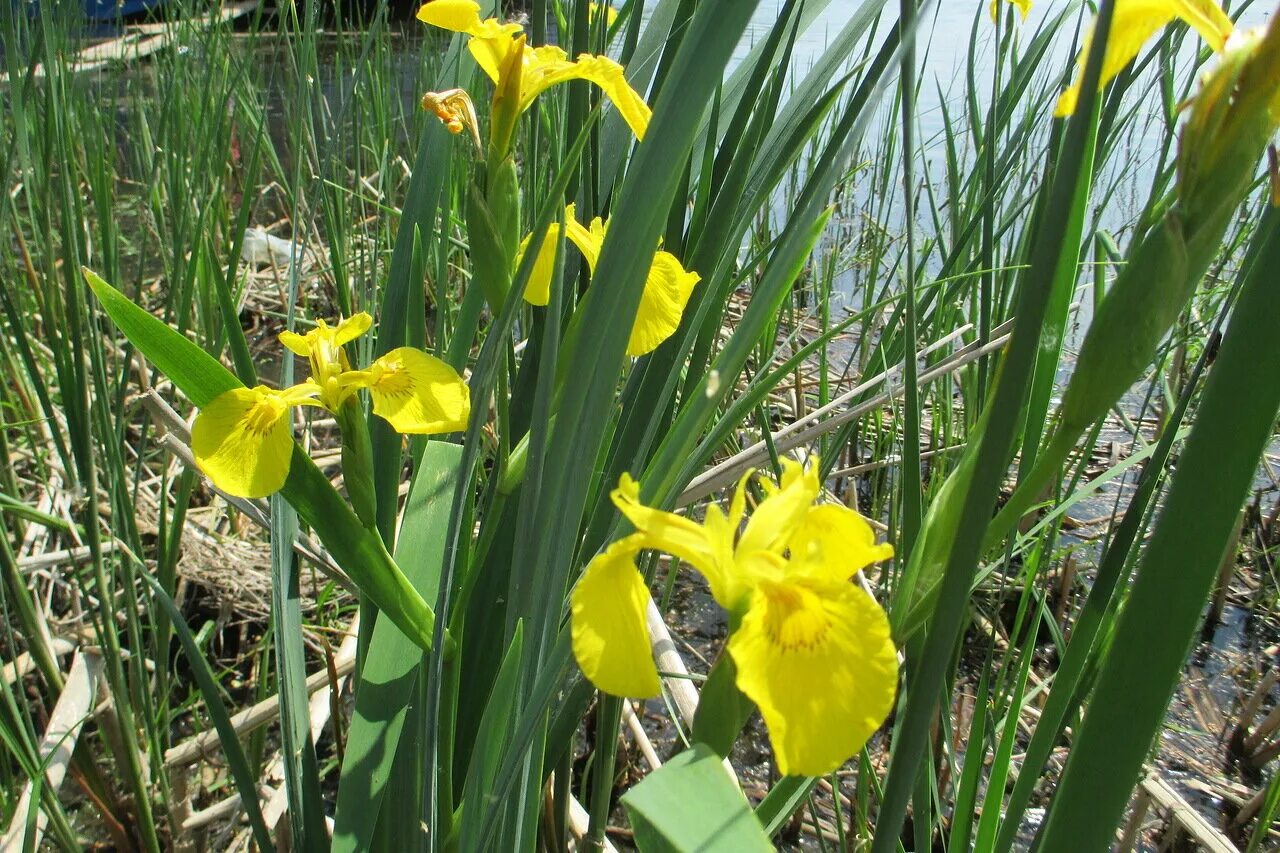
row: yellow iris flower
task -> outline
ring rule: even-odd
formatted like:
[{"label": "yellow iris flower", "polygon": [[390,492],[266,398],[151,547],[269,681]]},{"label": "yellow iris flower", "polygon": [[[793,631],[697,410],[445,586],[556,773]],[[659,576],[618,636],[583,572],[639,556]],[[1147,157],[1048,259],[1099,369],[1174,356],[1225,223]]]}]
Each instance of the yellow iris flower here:
[{"label": "yellow iris flower", "polygon": [[613,27],[619,16],[618,10],[607,3],[590,2],[589,5],[589,16],[593,21],[603,15],[606,29]]},{"label": "yellow iris flower", "polygon": [[[680,261],[671,253],[659,250],[655,254],[648,273],[644,290],[628,342],[627,355],[637,357],[652,351],[676,331],[693,289],[701,279],[698,273],[685,270]],[[549,300],[555,253],[560,227],[558,223],[552,223],[538,253],[525,293],[526,302],[543,307]],[[575,205],[571,204],[565,208],[565,237],[579,249],[593,274],[607,231],[607,224],[597,216],[586,227],[576,219]],[[532,235],[527,235],[520,245],[516,263],[523,257]]]},{"label": "yellow iris flower", "polygon": [[876,543],[872,529],[860,515],[840,505],[815,505],[821,490],[816,465],[806,470],[798,463],[785,459],[781,484],[761,480],[766,495],[737,537],[745,511],[745,476],[736,489],[727,516],[717,505],[709,505],[704,523],[640,505],[638,484],[625,473],[611,498],[638,532],[612,544],[589,564],[571,596],[573,650],[583,672],[601,691],[624,696],[655,696],[660,688],[644,621],[650,595],[633,559],[642,548],[661,549],[692,565],[707,579],[712,595],[737,621],[726,647],[737,669],[737,687],[761,709],[782,774],[819,776],[833,771],[859,750],[892,710],[897,681],[897,659],[886,614],[871,596],[849,580],[862,568],[893,555],[890,545]]},{"label": "yellow iris flower", "polygon": [[[1031,0],[1009,0],[1009,2],[1016,6],[1019,11],[1021,19],[1025,21],[1029,13],[1032,4]],[[996,21],[999,13],[999,4],[1000,0],[991,0],[989,10],[992,21]]]},{"label": "yellow iris flower", "polygon": [[410,346],[394,349],[373,362],[367,370],[352,370],[343,346],[369,330],[373,318],[362,312],[332,327],[322,320],[307,334],[281,332],[280,341],[294,353],[309,359],[312,376],[305,381],[282,391],[261,386],[228,390],[200,410],[192,429],[192,448],[198,466],[223,492],[242,497],[264,497],[280,489],[287,479],[293,447],[290,409],[305,405],[319,406],[336,413],[361,387],[369,390],[374,412],[402,434],[437,434],[464,429],[470,413],[469,391],[459,374],[444,362]]},{"label": "yellow iris flower", "polygon": [[[1233,30],[1233,22],[1214,0],[1116,0],[1108,42],[1105,49],[1099,84],[1099,89],[1118,75],[1123,68],[1137,56],[1145,42],[1158,31],[1176,20],[1183,21],[1196,30],[1215,52],[1221,52]],[[1078,69],[1075,82],[1061,94],[1055,109],[1055,116],[1062,117],[1074,113],[1092,38],[1092,29],[1084,40],[1077,62]]]},{"label": "yellow iris flower", "polygon": [[[551,86],[576,79],[588,81],[598,86],[613,103],[638,139],[643,137],[651,116],[650,108],[626,80],[623,67],[613,60],[603,55],[583,54],[571,61],[563,50],[554,46],[530,47],[525,43],[522,28],[516,23],[502,23],[497,18],[480,19],[478,3],[473,0],[432,0],[419,8],[417,17],[425,23],[470,36],[468,47],[476,62],[501,92],[504,88],[503,71],[508,68],[520,68],[519,111],[527,110],[536,97]],[[520,51],[519,62],[512,62],[512,50]]]}]

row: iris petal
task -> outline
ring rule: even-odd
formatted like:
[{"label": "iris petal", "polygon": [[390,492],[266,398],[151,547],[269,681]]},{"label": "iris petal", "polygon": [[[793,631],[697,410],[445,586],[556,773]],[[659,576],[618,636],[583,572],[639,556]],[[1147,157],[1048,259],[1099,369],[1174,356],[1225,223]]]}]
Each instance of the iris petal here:
[{"label": "iris petal", "polygon": [[[549,303],[551,282],[554,271],[555,252],[560,230],[559,223],[552,222],[540,247],[524,292],[524,301],[536,306],[544,306]],[[521,241],[515,266],[519,267],[533,234],[529,234]]]},{"label": "iris petal", "polygon": [[595,227],[600,221],[599,216],[594,219],[591,228],[584,226],[576,219],[574,204],[566,206],[566,238],[574,244],[587,262],[590,272],[594,272],[603,245],[604,233],[603,226]]},{"label": "iris petal", "polygon": [[849,583],[761,583],[754,592],[752,604],[726,647],[736,663],[738,688],[759,706],[782,774],[819,776],[830,773],[855,754],[884,721],[892,707],[897,685],[897,659],[885,613],[869,595]]},{"label": "iris petal", "polygon": [[[551,279],[554,269],[555,246],[561,224],[552,222],[540,249],[525,292],[525,300],[534,305],[544,306],[549,303]],[[564,226],[567,240],[576,246],[587,262],[590,270],[594,271],[603,240],[603,232],[595,232],[582,225],[575,217],[575,204],[566,205]],[[527,235],[520,245],[516,263],[517,267],[527,249],[532,235]]]},{"label": "iris petal", "polygon": [[571,631],[573,652],[584,674],[598,689],[614,695],[636,697],[650,697],[660,694],[660,684],[651,649],[645,615],[650,595],[643,578],[634,564],[635,555],[644,545],[642,535],[637,534],[615,542],[590,562],[571,595],[572,626]]},{"label": "iris petal", "polygon": [[361,336],[371,328],[373,318],[366,312],[359,312],[343,320],[332,330],[334,346],[341,346]]},{"label": "iris petal", "polygon": [[722,550],[711,530],[685,517],[644,506],[639,501],[639,484],[624,472],[617,487],[611,494],[612,500],[622,513],[643,536],[647,547],[663,550],[690,564],[706,578],[714,598],[727,609],[732,609],[735,603],[730,564],[722,562]]},{"label": "iris petal", "polygon": [[652,262],[628,343],[627,354],[634,357],[651,352],[676,331],[693,289],[701,277],[696,273],[686,271],[676,257],[665,251],[658,251]]},{"label": "iris petal", "polygon": [[279,341],[288,349],[296,355],[305,358],[309,358],[311,354],[311,347],[307,337],[292,331],[283,331],[278,336]]},{"label": "iris petal", "polygon": [[370,391],[374,413],[388,421],[397,432],[411,434],[439,434],[465,429],[470,411],[469,389],[455,370],[443,361],[412,347],[403,347],[392,350],[374,362],[365,383]]},{"label": "iris petal", "polygon": [[552,86],[575,79],[585,80],[598,86],[612,103],[639,140],[643,138],[651,117],[651,110],[626,79],[623,67],[607,56],[582,54],[574,61],[569,61],[561,50],[558,55],[548,52],[537,55],[532,62],[526,62],[521,89],[522,109],[527,109],[538,95]]},{"label": "iris petal", "polygon": [[288,411],[292,405],[299,405],[288,394],[260,386],[253,388],[236,388],[223,393],[200,411],[192,427],[192,448],[198,466],[220,490],[235,496],[249,498],[265,497],[279,490],[287,478],[294,445]]},{"label": "iris petal", "polygon": [[[499,32],[487,37],[472,37],[468,43],[468,50],[482,70],[495,84],[499,83],[501,70],[506,64],[511,51],[515,43],[510,32]],[[514,32],[518,32],[520,28],[514,24],[515,28]]]},{"label": "iris petal", "polygon": [[[1026,19],[1031,8],[1032,0],[1008,0],[1018,8],[1022,20]],[[989,10],[991,19],[996,22],[999,12],[999,4],[1000,0],[991,0]]]},{"label": "iris petal", "polygon": [[431,0],[420,7],[417,13],[418,19],[431,25],[456,32],[473,34],[481,28],[480,7],[474,0]]},{"label": "iris petal", "polygon": [[795,570],[835,581],[846,581],[862,568],[893,556],[893,547],[885,542],[877,544],[874,531],[864,518],[849,508],[834,503],[809,508],[798,526],[792,534],[788,545]]},{"label": "iris petal", "polygon": [[[1214,0],[1117,0],[1104,56],[1099,83],[1100,88],[1118,75],[1123,68],[1137,56],[1145,42],[1159,30],[1176,19],[1182,20],[1194,28],[1214,51],[1221,51],[1233,29],[1232,22]],[[1055,109],[1055,117],[1073,114],[1079,95],[1080,85],[1092,40],[1092,30],[1085,39],[1077,61],[1078,70],[1075,82],[1060,96]]]},{"label": "iris petal", "polygon": [[738,544],[738,553],[761,551],[779,552],[785,547],[820,492],[816,459],[807,470],[799,462],[783,458],[784,471],[781,488],[776,488],[763,500],[752,514]]}]

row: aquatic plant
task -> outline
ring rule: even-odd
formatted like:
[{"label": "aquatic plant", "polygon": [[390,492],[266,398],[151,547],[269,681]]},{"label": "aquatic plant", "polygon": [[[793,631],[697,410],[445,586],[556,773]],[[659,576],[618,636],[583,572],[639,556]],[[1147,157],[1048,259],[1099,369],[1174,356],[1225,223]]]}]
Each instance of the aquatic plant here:
[{"label": "aquatic plant", "polygon": [[[0,213],[12,250],[0,257],[0,351],[13,377],[0,391],[2,738],[0,812],[14,837],[75,850],[92,841],[156,851],[197,842],[318,849],[536,850],[632,843],[642,850],[764,849],[795,825],[820,847],[1008,851],[1031,831],[1045,852],[1107,846],[1162,730],[1214,583],[1231,572],[1245,504],[1280,410],[1275,168],[1263,165],[1280,119],[1280,25],[1253,30],[1208,0],[1103,0],[1096,14],[1043,3],[973,4],[962,75],[926,109],[930,4],[857,2],[815,53],[798,58],[826,3],[733,0],[531,3],[527,22],[488,2],[429,0],[403,34],[379,14],[329,43],[314,3],[251,21],[244,34],[176,19],[151,65],[75,74],[71,25],[51,7],[4,19],[6,198]],[[1072,579],[1086,544],[1065,526],[1084,500],[1119,483],[1085,582]],[[1280,805],[1274,781],[1245,834],[1260,848]],[[1102,430],[1124,431],[1123,459],[1090,462]],[[248,616],[228,588],[259,578],[266,605]],[[274,230],[266,252],[241,251],[251,226]],[[200,548],[233,581],[200,579]]]}]

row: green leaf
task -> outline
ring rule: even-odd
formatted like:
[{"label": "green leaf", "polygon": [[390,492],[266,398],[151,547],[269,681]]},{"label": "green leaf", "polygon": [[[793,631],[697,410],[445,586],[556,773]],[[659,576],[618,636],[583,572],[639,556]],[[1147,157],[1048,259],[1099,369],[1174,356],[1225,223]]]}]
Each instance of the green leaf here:
[{"label": "green leaf", "polygon": [[190,665],[192,674],[204,700],[207,711],[216,731],[234,784],[241,795],[242,805],[257,844],[263,850],[273,849],[271,837],[261,812],[257,789],[257,777],[251,769],[208,661],[191,632],[183,615],[156,579],[146,570],[137,574],[150,588],[153,599],[159,603],[168,616]]},{"label": "green leaf", "polygon": [[279,494],[271,497],[271,522],[272,584],[271,611],[280,703],[282,756],[288,804],[291,842],[299,849],[322,850],[328,841],[320,790],[318,765],[311,733],[302,628],[302,616],[299,584],[300,572],[299,559],[292,546],[297,533],[297,515]]},{"label": "green leaf", "polygon": [[756,706],[736,686],[736,666],[730,654],[722,653],[714,664],[702,689],[694,718],[692,736],[694,741],[708,745],[720,756],[727,757]]},{"label": "green leaf", "polygon": [[1040,851],[1049,852],[1106,848],[1166,712],[1239,511],[1280,410],[1280,349],[1274,345],[1274,331],[1280,320],[1280,293],[1271,275],[1280,263],[1280,216],[1273,207],[1258,230],[1265,247],[1250,268],[1216,362],[1208,378],[1195,423],[1180,458],[1166,502],[1137,573],[1045,825]]},{"label": "green leaf", "polygon": [[[416,642],[388,619],[379,619],[374,628],[360,681],[339,784],[332,849],[339,852],[369,849],[401,738],[408,706],[416,695],[415,688],[423,655]],[[458,445],[435,441],[426,444],[409,497],[404,516],[414,522],[405,526],[396,551],[410,584],[424,596],[434,597],[439,580],[450,510],[448,497],[456,485],[462,448]],[[418,816],[404,815],[414,833],[418,832]]]},{"label": "green leaf", "polygon": [[905,697],[896,721],[894,746],[871,853],[891,853],[896,849],[920,768],[929,750],[932,725],[956,643],[961,634],[971,585],[980,555],[983,534],[995,505],[999,486],[1007,469],[1039,343],[1039,333],[1047,310],[1052,284],[1064,247],[1065,227],[1080,187],[1076,177],[1084,157],[1106,38],[1109,32],[1115,2],[1103,2],[1096,26],[1096,33],[1083,76],[1082,93],[1076,114],[1070,121],[1058,163],[1060,169],[1049,189],[1049,202],[1030,254],[1030,265],[1019,281],[1016,308],[1017,322],[990,405],[990,415],[976,444],[974,468],[943,569],[937,598],[920,651],[908,656]]},{"label": "green leaf", "polygon": [[[497,773],[505,741],[505,733],[511,731],[513,707],[522,674],[520,667],[523,647],[523,623],[517,620],[510,643],[481,718],[480,735],[470,761],[465,783],[464,802],[482,802],[485,792],[490,791]],[[476,845],[483,833],[484,810],[473,809],[462,814],[460,850],[479,849]]]},{"label": "green leaf", "polygon": [[699,744],[673,758],[622,797],[634,830],[637,848],[646,853],[661,851],[733,851],[737,853],[774,850],[769,839],[742,792],[724,767],[721,758],[705,745]]},{"label": "green leaf", "polygon": [[[352,510],[299,445],[294,445],[288,477],[280,492],[307,525],[311,527],[341,567],[367,596],[423,649],[430,649],[434,619],[432,611],[389,554],[378,535],[363,526]],[[129,300],[87,268],[84,275],[106,311],[129,340],[197,406],[203,406],[227,390],[242,386],[238,379],[202,349]]]},{"label": "green leaf", "polygon": [[198,407],[203,407],[224,392],[241,386],[240,381],[214,358],[176,331],[137,305],[88,268],[81,268],[86,280],[107,314],[126,337]]},{"label": "green leaf", "polygon": [[816,777],[794,776],[787,776],[779,780],[755,809],[756,818],[763,826],[766,834],[770,837],[776,834],[799,808],[804,804],[817,781]]}]

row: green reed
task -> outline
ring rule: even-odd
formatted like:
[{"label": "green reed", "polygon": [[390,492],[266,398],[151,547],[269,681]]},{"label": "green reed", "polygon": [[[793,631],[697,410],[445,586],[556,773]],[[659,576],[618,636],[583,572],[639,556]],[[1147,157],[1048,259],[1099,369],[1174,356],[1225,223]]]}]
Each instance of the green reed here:
[{"label": "green reed", "polygon": [[[487,161],[416,105],[422,92],[467,88],[487,127],[490,85],[456,36],[376,15],[336,32],[315,4],[201,29],[174,20],[177,49],[84,75],[68,68],[78,24],[51,11],[4,18],[6,110],[0,140],[8,192],[0,212],[0,352],[11,378],[0,393],[3,658],[29,651],[33,667],[0,704],[0,817],[33,833],[36,815],[14,815],[21,784],[40,777],[40,733],[62,690],[68,661],[39,638],[79,618],[81,645],[101,647],[109,705],[80,736],[62,797],[37,790],[47,843],[73,850],[92,840],[157,851],[193,837],[179,827],[192,781],[164,757],[197,730],[215,728],[226,769],[202,804],[237,792],[258,846],[286,836],[297,849],[556,849],[577,833],[596,845],[623,819],[642,849],[766,848],[795,814],[835,821],[828,847],[1010,849],[1066,727],[1078,732],[1042,841],[1061,845],[1065,825],[1108,839],[1136,781],[1136,764],[1111,773],[1110,758],[1147,759],[1206,597],[1190,554],[1220,555],[1276,416],[1269,385],[1247,381],[1247,347],[1277,318],[1257,280],[1276,239],[1259,172],[1248,165],[1211,205],[1176,173],[1182,101],[1211,57],[1180,50],[1195,37],[1176,24],[1069,122],[1049,118],[1085,14],[1073,6],[1023,24],[1012,6],[975,9],[964,66],[949,84],[927,75],[935,5],[862,0],[812,60],[797,61],[796,44],[828,2],[784,2],[749,43],[742,34],[760,4],[738,0],[631,0],[609,32],[587,3],[533,0],[527,30],[540,44],[550,20],[569,54],[610,52],[655,113],[642,143],[585,82],[549,89],[513,126],[511,167]],[[898,558],[869,575],[905,656],[898,711],[856,759],[825,780],[772,776],[765,796],[747,798],[706,742],[663,754],[660,771],[618,749],[625,700],[596,693],[574,664],[566,600],[586,564],[625,529],[607,496],[624,471],[641,481],[645,503],[699,517],[748,466],[777,471],[793,446],[820,455],[831,492],[885,526]],[[355,364],[410,344],[466,372],[474,405],[466,433],[405,439],[371,417],[367,458],[373,521],[348,511],[331,467],[307,469],[267,506],[228,509],[195,468],[172,463],[159,414],[138,393],[151,387],[183,417],[233,383],[288,385],[295,370],[273,333],[364,310],[376,328],[349,348]],[[1089,494],[1088,455],[1113,411],[1132,424],[1135,412],[1117,399],[1135,383],[1160,425],[1102,479],[1139,473],[1137,490],[1106,535],[1090,589],[1054,616],[1066,514]],[[226,521],[215,533],[255,543],[271,566],[271,607],[238,661],[220,660],[218,624],[192,608],[182,560],[211,504]],[[1077,411],[1078,390],[1059,406],[1080,315],[1125,328],[1137,313],[1161,316],[1127,372]],[[1182,290],[1156,313],[1136,304],[1111,320],[1167,217],[1212,208],[1214,223]],[[572,244],[559,239],[548,308],[523,303],[533,264],[504,253],[502,215],[537,245],[570,203],[611,220],[593,282]],[[657,241],[701,278],[676,330],[657,350],[633,361],[623,351]],[[361,623],[351,704],[313,738],[306,681],[358,611]],[[700,722],[682,719],[673,682],[656,705],[681,737],[739,736],[734,695],[712,676]],[[250,277],[239,260],[245,228],[273,225],[295,262]],[[341,571],[304,614],[302,584],[318,571],[293,548],[298,533],[325,544]],[[1154,559],[1183,549],[1178,623],[1152,623],[1151,591],[1174,573]],[[287,816],[269,825],[257,785],[280,750]],[[232,714],[278,695],[279,727],[232,736]],[[28,568],[32,544],[87,549],[50,580]],[[683,616],[664,607],[680,568],[641,564],[673,631]],[[398,572],[433,617],[415,622],[384,593]],[[886,370],[890,376],[794,432],[788,425]],[[1249,395],[1250,441],[1227,440],[1228,407]],[[311,451],[332,448],[336,431],[317,416],[307,434]],[[120,293],[98,302],[80,279],[86,265]],[[1203,355],[1213,328],[1234,341],[1216,365]],[[1219,523],[1190,544],[1174,537],[1209,513]],[[1133,222],[1102,217],[1126,193],[1136,200]],[[1018,735],[1024,707],[1042,708],[1028,745]],[[1107,810],[1086,809],[1088,793],[1106,787]],[[1011,507],[991,521],[1001,490],[1012,490]],[[125,298],[147,309],[122,324]],[[1130,161],[1139,139],[1155,162]]]}]

